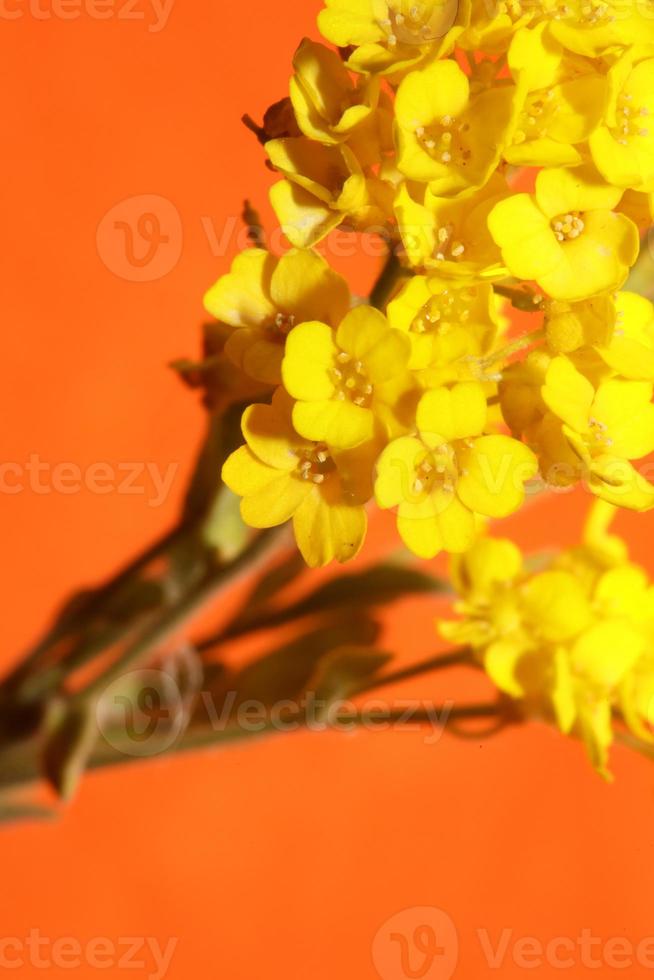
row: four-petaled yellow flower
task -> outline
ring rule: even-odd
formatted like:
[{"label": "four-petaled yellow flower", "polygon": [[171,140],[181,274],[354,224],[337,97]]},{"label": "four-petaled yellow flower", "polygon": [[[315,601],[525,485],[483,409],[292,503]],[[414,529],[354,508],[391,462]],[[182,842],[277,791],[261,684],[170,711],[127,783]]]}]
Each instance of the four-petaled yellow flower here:
[{"label": "four-petaled yellow flower", "polygon": [[336,331],[324,323],[315,321],[302,324],[289,336],[282,371],[285,388],[297,402],[293,411],[293,419],[296,429],[306,438],[325,441],[334,446],[351,448],[375,438],[377,424],[382,424],[392,410],[396,389],[392,382],[404,374],[410,357],[410,341],[403,333],[390,327],[385,317],[372,307],[361,306],[351,311],[343,320]]},{"label": "four-petaled yellow flower", "polygon": [[224,349],[229,358],[249,376],[264,383],[277,384],[281,383],[281,367],[287,335],[296,325],[307,320],[319,319],[336,326],[347,313],[350,298],[348,284],[316,252],[293,250],[278,259],[264,249],[252,248],[238,255],[234,262],[230,273],[220,278],[204,297],[205,309],[221,322],[235,328]]},{"label": "four-petaled yellow flower", "polygon": [[424,394],[418,406],[416,421],[418,435],[398,438],[389,444],[378,459],[375,497],[380,508],[396,508],[398,530],[403,540],[414,553],[424,558],[432,558],[441,551],[464,552],[473,544],[479,517],[505,517],[517,510],[524,500],[524,484],[537,473],[537,462],[532,452],[522,443],[505,435],[485,434],[488,410],[483,385],[473,382],[461,382],[450,388],[436,388]]},{"label": "four-petaled yellow flower", "polygon": [[282,389],[278,389],[271,405],[251,405],[244,414],[242,426],[246,444],[231,455],[223,467],[222,476],[226,485],[242,499],[241,512],[245,523],[256,528],[274,527],[291,520],[298,546],[308,565],[318,567],[335,560],[345,562],[355,557],[364,540],[367,522],[364,505],[372,493],[372,469],[376,450],[374,446],[359,447],[356,453],[337,451],[324,443],[305,440],[294,430],[291,416],[293,403]]},{"label": "four-petaled yellow flower", "polygon": [[622,192],[603,183],[586,168],[541,170],[536,180],[535,194],[518,193],[496,204],[489,217],[489,228],[494,239],[501,249],[508,270],[518,278],[535,281],[551,297],[561,300],[581,300],[621,287],[638,255],[640,243],[637,227],[625,216],[614,211]]}]

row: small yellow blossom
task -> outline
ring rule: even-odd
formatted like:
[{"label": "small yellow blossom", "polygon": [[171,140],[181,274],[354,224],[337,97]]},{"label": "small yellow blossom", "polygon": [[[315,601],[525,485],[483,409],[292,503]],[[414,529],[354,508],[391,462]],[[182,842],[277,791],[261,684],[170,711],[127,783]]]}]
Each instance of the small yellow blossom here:
[{"label": "small yellow blossom", "polygon": [[293,411],[294,426],[304,437],[319,441],[323,440],[335,447],[350,448],[373,439],[380,423],[392,409],[396,394],[394,382],[405,374],[410,355],[410,342],[404,333],[390,327],[385,317],[371,306],[359,306],[350,312],[335,331],[327,324],[315,321],[299,325],[288,338],[282,373],[285,388],[297,402]]},{"label": "small yellow blossom", "polygon": [[644,0],[640,3],[626,3],[622,0],[549,0],[552,11],[549,30],[554,38],[572,52],[592,59],[635,44],[652,45],[654,41],[654,22],[652,18],[651,0]]},{"label": "small yellow blossom", "polygon": [[563,424],[563,434],[587,471],[591,491],[606,500],[634,510],[646,510],[654,505],[654,488],[628,461],[641,459],[654,450],[654,405],[652,401],[653,383],[613,379],[602,382],[597,389],[577,370],[569,359],[559,355],[548,367],[542,393],[543,400],[551,411]]},{"label": "small yellow blossom", "polygon": [[379,97],[379,79],[374,76],[360,79],[354,83],[342,60],[335,52],[323,45],[304,39],[297,50],[293,61],[295,72],[290,84],[290,96],[298,125],[306,137],[326,143],[341,143],[370,118],[377,105]]},{"label": "small yellow blossom", "polygon": [[517,194],[496,204],[489,217],[489,228],[496,243],[500,246],[505,263],[511,273],[521,279],[535,280],[543,290],[555,299],[572,301],[584,299],[622,286],[639,253],[640,243],[637,228],[629,219],[613,210],[621,198],[620,190],[604,184],[585,168],[571,170],[554,168],[540,171],[536,180],[535,195]]},{"label": "small yellow blossom", "polygon": [[326,8],[319,14],[318,27],[325,38],[342,48],[355,47],[349,59],[349,65],[354,71],[399,74],[427,57],[438,58],[448,55],[470,18],[470,0],[326,0]]},{"label": "small yellow blossom", "polygon": [[428,182],[434,195],[451,195],[467,188],[483,186],[499,162],[503,146],[507,143],[518,109],[517,89],[502,82],[471,96],[469,79],[454,60],[436,62],[405,77],[398,89],[395,106],[398,144],[398,167],[410,180]]},{"label": "small yellow blossom", "polygon": [[515,78],[524,94],[524,102],[513,135],[512,144],[504,150],[504,159],[516,166],[567,166],[582,164],[584,157],[584,144],[599,124],[604,114],[608,96],[608,83],[605,75],[597,71],[593,63],[581,64],[578,58],[564,57],[563,50],[544,31],[544,24],[535,30],[521,30],[515,36],[509,51],[509,63]]},{"label": "small yellow blossom", "polygon": [[635,64],[632,54],[628,53],[610,70],[609,77],[611,94],[607,112],[602,124],[591,134],[589,144],[595,166],[610,184],[648,193],[654,190],[654,57]]},{"label": "small yellow blossom", "polygon": [[273,185],[270,192],[271,202],[284,232],[294,246],[305,248],[316,244],[346,219],[354,227],[367,228],[383,226],[392,212],[393,189],[375,175],[366,175],[353,151],[346,144],[324,145],[304,137],[272,140],[265,145],[271,162],[286,178]]},{"label": "small yellow blossom", "polygon": [[395,212],[401,237],[408,258],[413,268],[432,268],[443,276],[484,279],[505,277],[506,273],[501,254],[489,231],[488,218],[494,207],[509,196],[507,186],[503,178],[495,174],[483,188],[464,192],[455,198],[437,197],[427,188],[420,199],[413,196],[407,183],[402,185],[395,200]]},{"label": "small yellow blossom", "polygon": [[390,325],[406,332],[411,340],[412,352],[408,368],[418,371],[429,369],[429,381],[432,386],[459,380],[478,379],[477,361],[491,351],[500,329],[500,320],[496,300],[491,284],[442,279],[437,276],[414,276],[388,305],[387,314]]},{"label": "small yellow blossom", "polygon": [[553,557],[544,569],[534,572],[524,565],[519,551],[509,542],[481,537],[465,555],[453,558],[453,580],[461,598],[454,607],[461,619],[439,623],[441,632],[448,640],[469,645],[495,684],[506,694],[520,702],[526,715],[550,717],[564,734],[577,734],[584,742],[591,761],[599,773],[608,778],[608,751],[613,740],[613,711],[621,710],[628,725],[639,737],[651,740],[654,717],[653,590],[644,571],[629,562],[624,547],[606,550],[608,513],[602,503],[599,510],[591,511],[583,546]]},{"label": "small yellow blossom", "polygon": [[244,522],[255,528],[273,527],[292,520],[298,546],[307,564],[313,567],[324,565],[333,560],[344,562],[354,558],[362,545],[366,531],[366,515],[364,505],[372,494],[371,475],[377,447],[359,447],[356,453],[336,451],[324,443],[305,440],[294,430],[291,417],[292,402],[282,389],[278,389],[271,405],[253,405],[244,412],[242,426],[246,445],[235,451],[224,464],[222,475],[225,484],[242,499],[241,512]]},{"label": "small yellow blossom", "polygon": [[275,385],[281,383],[281,366],[287,334],[301,321],[319,319],[336,327],[349,309],[350,296],[347,284],[316,252],[292,250],[278,259],[265,249],[253,248],[240,253],[233,262],[230,273],[222,277],[209,289],[204,298],[205,309],[220,321],[235,328],[225,346],[226,355],[248,375],[258,381]]},{"label": "small yellow blossom", "polygon": [[419,403],[416,417],[417,435],[400,437],[389,444],[378,459],[375,495],[378,504],[382,509],[397,508],[397,528],[405,544],[416,554],[424,558],[431,558],[441,551],[462,552],[470,547],[475,536],[478,516],[505,517],[519,508],[524,499],[524,484],[536,474],[537,464],[533,453],[520,442],[505,435],[485,435],[488,409],[483,385],[473,382],[455,384],[453,388],[440,387],[425,393]]}]

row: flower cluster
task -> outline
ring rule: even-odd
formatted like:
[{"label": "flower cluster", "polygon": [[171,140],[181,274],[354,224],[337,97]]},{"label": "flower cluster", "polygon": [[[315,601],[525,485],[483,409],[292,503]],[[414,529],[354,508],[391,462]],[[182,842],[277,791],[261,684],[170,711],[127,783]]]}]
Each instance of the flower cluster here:
[{"label": "flower cluster", "polygon": [[[318,22],[324,38],[338,49],[305,39],[296,52],[289,98],[274,110],[283,123],[267,133],[266,152],[279,178],[271,189],[271,202],[293,249],[279,259],[260,246],[246,251],[206,295],[206,308],[232,331],[224,350],[235,366],[270,391],[265,403],[249,407],[243,418],[244,445],[226,462],[223,480],[242,499],[242,517],[255,528],[292,521],[299,547],[310,566],[351,559],[365,538],[367,501],[396,512],[399,535],[421,557],[468,551],[487,519],[505,517],[520,508],[527,488],[567,488],[583,482],[598,498],[639,511],[654,507],[654,488],[637,462],[654,450],[654,309],[648,300],[622,289],[640,252],[640,232],[652,223],[654,191],[654,8],[651,1],[550,0],[327,0]],[[372,305],[353,300],[346,283],[314,248],[339,226],[351,232],[376,232],[388,242],[390,289]],[[527,313],[535,325],[516,338],[507,315],[510,303]]]},{"label": "flower cluster", "polygon": [[552,719],[563,733],[580,735],[597,770],[607,777],[608,751],[613,741],[616,721],[621,720],[641,740],[654,743],[654,589],[643,569],[629,561],[623,542],[606,530],[612,506],[599,501],[591,512],[582,546],[559,554],[534,571],[525,564],[519,550],[510,541],[482,536],[468,553],[453,560],[453,577],[460,599],[455,608],[462,619],[440,623],[440,632],[449,639],[469,646],[499,689],[519,702],[525,715]]}]

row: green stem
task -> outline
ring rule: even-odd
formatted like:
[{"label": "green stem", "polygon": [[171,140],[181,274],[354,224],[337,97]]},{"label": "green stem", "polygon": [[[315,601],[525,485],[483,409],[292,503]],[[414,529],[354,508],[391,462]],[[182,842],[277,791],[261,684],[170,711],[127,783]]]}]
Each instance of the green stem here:
[{"label": "green stem", "polygon": [[259,533],[245,551],[227,566],[219,566],[211,572],[173,607],[165,612],[145,628],[108,669],[104,671],[76,696],[75,700],[85,700],[99,694],[113,681],[139,662],[176,632],[210,600],[235,583],[238,579],[264,561],[285,531],[284,527],[268,529]]},{"label": "green stem", "polygon": [[189,530],[182,524],[168,532],[146,550],[128,563],[105,585],[92,592],[83,606],[62,617],[48,633],[26,654],[18,665],[3,681],[2,687],[6,692],[22,696],[24,692],[23,685],[31,681],[33,670],[56,645],[76,634],[101,608],[103,604],[110,600],[133,578],[156,559],[169,551]]},{"label": "green stem", "polygon": [[[147,740],[147,753],[134,755],[132,742],[125,739],[125,749],[121,748],[121,737],[112,738],[110,743],[104,740],[95,747],[85,766],[87,771],[180,755],[195,751],[225,748],[237,743],[277,734],[289,734],[288,724],[298,720],[297,731],[306,730],[307,726],[298,719],[298,714],[289,711],[274,723],[265,721],[257,732],[233,723],[218,730],[209,726],[187,730],[172,746],[166,733],[162,736],[159,751],[156,739]],[[405,708],[386,711],[380,707],[353,711],[343,711],[321,724],[320,730],[346,730],[345,725],[372,726],[401,724],[409,726],[422,725],[433,727],[436,721],[445,731],[463,721],[492,718],[501,723],[503,719],[508,722],[515,719],[502,702],[457,705],[447,703],[413,711],[409,718]],[[39,762],[40,745],[37,739],[0,751],[0,791],[11,791],[35,782],[41,777]]]}]

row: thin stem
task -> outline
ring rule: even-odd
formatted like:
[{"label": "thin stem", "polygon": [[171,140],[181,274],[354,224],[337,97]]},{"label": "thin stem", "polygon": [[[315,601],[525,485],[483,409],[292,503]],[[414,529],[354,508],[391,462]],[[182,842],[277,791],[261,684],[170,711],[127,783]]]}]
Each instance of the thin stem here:
[{"label": "thin stem", "polygon": [[545,330],[540,328],[522,335],[502,349],[489,355],[483,359],[482,364],[486,367],[496,364],[501,361],[504,362],[514,354],[531,347],[545,336]]},{"label": "thin stem", "polygon": [[13,672],[9,674],[3,682],[2,687],[8,691],[19,690],[31,671],[54,646],[78,632],[83,622],[87,621],[131,579],[176,544],[187,533],[188,528],[181,524],[169,531],[144,552],[128,562],[108,583],[93,591],[84,605],[61,618],[55,625],[23,658]]},{"label": "thin stem", "polygon": [[219,566],[180,600],[175,606],[146,627],[140,635],[126,648],[118,659],[75,697],[79,700],[90,698],[102,692],[109,683],[119,677],[177,631],[210,600],[226,588],[231,586],[247,572],[251,571],[267,557],[286,528],[267,529],[258,534],[246,550],[228,566]]}]

